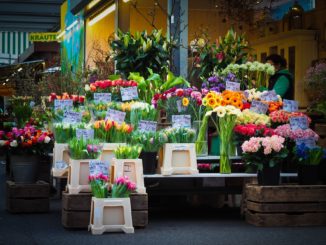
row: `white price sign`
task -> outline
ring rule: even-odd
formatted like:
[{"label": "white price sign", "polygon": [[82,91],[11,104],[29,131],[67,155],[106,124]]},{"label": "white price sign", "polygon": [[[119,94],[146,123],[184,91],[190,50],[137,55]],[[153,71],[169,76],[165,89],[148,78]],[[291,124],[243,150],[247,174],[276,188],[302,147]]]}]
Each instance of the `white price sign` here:
[{"label": "white price sign", "polygon": [[236,82],[232,82],[228,81],[226,83],[226,90],[235,91],[240,91],[240,83]]},{"label": "white price sign", "polygon": [[97,102],[105,102],[103,103],[111,102],[111,93],[94,93],[94,101]]},{"label": "white price sign", "polygon": [[299,105],[298,101],[293,100],[289,100],[285,99],[283,101],[283,110],[286,111],[290,112],[294,112],[298,111],[298,105]]},{"label": "white price sign", "polygon": [[71,99],[67,100],[54,100],[54,109],[57,110],[69,110],[73,108],[73,100],[69,100]]},{"label": "white price sign", "polygon": [[102,174],[108,176],[109,174],[108,170],[108,166],[105,163],[105,162],[97,160],[91,160],[89,164],[89,170],[90,176]]},{"label": "white price sign", "polygon": [[76,138],[79,139],[83,138],[85,140],[94,139],[94,129],[76,129]]},{"label": "white price sign", "polygon": [[157,128],[157,122],[153,121],[150,121],[140,120],[138,127],[139,132],[140,131],[143,131],[156,132]]},{"label": "white price sign", "polygon": [[266,101],[278,101],[278,97],[275,91],[273,90],[269,90],[271,91],[266,91],[262,93],[261,98],[261,100]]},{"label": "white price sign", "polygon": [[308,137],[310,138],[300,139],[296,139],[296,145],[298,146],[302,144],[303,144],[307,147],[309,148],[313,148],[316,147],[316,142],[314,138]]},{"label": "white price sign", "polygon": [[290,125],[292,130],[302,129],[303,130],[308,129],[309,125],[307,118],[308,117],[301,116],[299,117],[291,117],[290,120]]},{"label": "white price sign", "polygon": [[253,100],[250,108],[251,111],[261,114],[266,114],[266,113],[268,109],[268,105],[262,102],[255,100]]},{"label": "white price sign", "polygon": [[80,123],[82,120],[82,113],[78,112],[69,111],[65,111],[64,114],[63,122],[66,123]]},{"label": "white price sign", "polygon": [[177,128],[183,127],[184,128],[191,128],[191,115],[172,115],[172,127]]},{"label": "white price sign", "polygon": [[126,114],[125,112],[120,111],[112,109],[108,109],[106,117],[106,119],[109,119],[118,123],[118,124],[122,124],[124,122]]},{"label": "white price sign", "polygon": [[121,88],[120,89],[122,100],[122,101],[126,101],[138,99],[138,91],[136,86],[133,87]]}]

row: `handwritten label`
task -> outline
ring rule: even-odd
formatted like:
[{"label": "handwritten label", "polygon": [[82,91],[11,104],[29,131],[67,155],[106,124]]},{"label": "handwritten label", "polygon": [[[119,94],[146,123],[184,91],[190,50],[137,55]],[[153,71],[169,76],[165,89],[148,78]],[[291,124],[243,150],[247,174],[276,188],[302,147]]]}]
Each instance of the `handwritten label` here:
[{"label": "handwritten label", "polygon": [[82,113],[78,112],[69,111],[65,111],[64,114],[63,122],[66,123],[80,123],[82,120]]},{"label": "handwritten label", "polygon": [[109,174],[107,163],[106,165],[105,162],[98,160],[91,160],[89,164],[89,171],[90,175],[95,175],[102,174],[108,176]]},{"label": "handwritten label", "polygon": [[261,100],[266,101],[278,101],[278,97],[275,91],[273,90],[269,90],[271,91],[266,91],[262,93],[261,98]]},{"label": "handwritten label", "polygon": [[177,128],[183,127],[184,128],[191,128],[191,115],[172,115],[172,127]]},{"label": "handwritten label", "polygon": [[109,119],[118,123],[118,124],[122,124],[124,122],[126,114],[125,112],[120,111],[112,109],[108,109],[106,116],[105,120],[106,119]]},{"label": "handwritten label", "polygon": [[298,101],[293,100],[289,100],[285,99],[283,101],[283,110],[286,111],[290,112],[294,112],[298,111],[298,105],[299,105]]},{"label": "handwritten label", "polygon": [[296,145],[298,146],[302,144],[303,144],[307,147],[309,148],[313,148],[316,147],[316,142],[314,138],[310,137],[309,138],[301,139],[296,139]]},{"label": "handwritten label", "polygon": [[61,169],[59,170],[64,169],[68,168],[68,164],[66,162],[62,161],[56,161],[54,165],[54,169]]},{"label": "handwritten label", "polygon": [[150,121],[140,120],[138,127],[139,132],[140,131],[151,132],[156,132],[157,128],[157,122],[153,121]]},{"label": "handwritten label", "polygon": [[186,107],[182,105],[182,101],[181,100],[177,100],[176,102],[177,106],[177,109],[179,113],[186,111],[187,108]]},{"label": "handwritten label", "polygon": [[240,83],[236,82],[234,82],[226,81],[226,90],[235,91],[240,91]]},{"label": "handwritten label", "polygon": [[309,126],[309,124],[307,118],[303,116],[299,117],[291,117],[290,120],[290,126],[292,130],[302,129],[303,130],[307,129]]},{"label": "handwritten label", "polygon": [[251,111],[261,114],[266,114],[266,113],[268,109],[268,105],[262,102],[255,100],[253,100],[250,108]]},{"label": "handwritten label", "polygon": [[134,162],[125,162],[123,166],[123,174],[124,176],[128,176],[131,181],[137,183],[136,174],[136,167]]},{"label": "handwritten label", "polygon": [[73,106],[73,100],[54,100],[54,109],[57,110],[70,110]]},{"label": "handwritten label", "polygon": [[122,88],[120,89],[122,100],[122,101],[126,101],[138,99],[138,91],[136,86],[132,87]]},{"label": "handwritten label", "polygon": [[94,101],[98,103],[99,102],[111,102],[111,93],[94,93]]},{"label": "handwritten label", "polygon": [[76,129],[76,138],[79,139],[83,138],[85,140],[94,139],[94,129]]}]

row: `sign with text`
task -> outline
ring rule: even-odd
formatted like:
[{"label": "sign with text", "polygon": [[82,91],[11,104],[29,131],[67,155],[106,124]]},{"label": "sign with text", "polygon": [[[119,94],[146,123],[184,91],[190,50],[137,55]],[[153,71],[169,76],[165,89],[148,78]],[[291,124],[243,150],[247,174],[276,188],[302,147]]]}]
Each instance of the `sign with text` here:
[{"label": "sign with text", "polygon": [[309,123],[308,122],[307,117],[302,116],[300,117],[291,117],[290,120],[290,125],[292,130],[302,129],[303,130],[307,129],[309,127]]},{"label": "sign with text", "polygon": [[105,163],[105,162],[98,160],[91,160],[89,164],[89,175],[97,175],[102,174],[108,176],[109,174],[108,167]]},{"label": "sign with text", "polygon": [[156,132],[157,128],[157,122],[153,121],[140,120],[138,127],[139,132],[140,131],[151,132]]},{"label": "sign with text", "polygon": [[137,184],[136,173],[136,167],[134,162],[124,162],[123,169],[123,174],[124,176],[128,176],[130,180],[131,181]]},{"label": "sign with text", "polygon": [[57,33],[55,32],[42,32],[38,33],[29,33],[29,41],[32,42],[56,42],[57,40]]},{"label": "sign with text", "polygon": [[293,100],[289,100],[285,99],[283,101],[283,110],[289,112],[297,112],[298,110],[298,105],[299,105],[298,101]]},{"label": "sign with text", "polygon": [[314,138],[310,137],[309,138],[301,139],[296,139],[296,145],[298,146],[302,144],[303,144],[307,147],[309,148],[313,148],[316,147],[316,142]]},{"label": "sign with text", "polygon": [[234,82],[226,81],[226,90],[236,91],[240,91],[240,83],[236,82]]},{"label": "sign with text", "polygon": [[106,119],[109,119],[118,123],[118,124],[122,124],[124,122],[126,114],[125,112],[120,111],[112,109],[108,109],[106,116]]},{"label": "sign with text", "polygon": [[98,103],[101,102],[108,103],[106,102],[111,102],[111,93],[94,93],[94,101]]},{"label": "sign with text", "polygon": [[261,94],[261,100],[266,101],[277,101],[279,100],[277,95],[275,91],[273,90],[269,90],[271,91],[266,91]]},{"label": "sign with text", "polygon": [[64,169],[68,168],[68,164],[66,162],[62,161],[56,161],[54,165],[54,169]]},{"label": "sign with text", "polygon": [[54,109],[57,110],[69,110],[73,108],[73,100],[67,99],[69,100],[54,100]]},{"label": "sign with text", "polygon": [[268,109],[268,105],[260,101],[254,100],[253,99],[250,109],[251,111],[261,114],[266,114],[266,113]]},{"label": "sign with text", "polygon": [[179,113],[186,111],[187,108],[186,107],[182,105],[182,100],[178,100],[176,101],[177,107],[177,109]]},{"label": "sign with text", "polygon": [[94,129],[76,129],[76,138],[79,139],[83,138],[85,140],[94,139]]},{"label": "sign with text", "polygon": [[122,101],[126,101],[138,99],[138,91],[136,86],[132,87],[122,88],[120,89],[122,100]]},{"label": "sign with text", "polygon": [[65,111],[64,114],[63,122],[66,123],[81,123],[82,119],[82,113],[78,112],[69,111]]},{"label": "sign with text", "polygon": [[177,128],[183,127],[184,128],[191,128],[191,115],[172,115],[172,127]]}]

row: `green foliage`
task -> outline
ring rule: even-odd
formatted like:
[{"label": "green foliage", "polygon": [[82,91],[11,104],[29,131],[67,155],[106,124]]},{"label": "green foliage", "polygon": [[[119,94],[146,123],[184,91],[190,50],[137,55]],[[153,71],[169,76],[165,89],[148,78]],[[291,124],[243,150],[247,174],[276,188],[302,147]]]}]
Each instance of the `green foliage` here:
[{"label": "green foliage", "polygon": [[160,132],[154,132],[146,131],[148,132],[138,131],[134,131],[132,134],[131,139],[131,143],[137,145],[135,144],[140,144],[142,147],[142,151],[145,152],[158,152],[159,148],[162,147],[165,142],[164,141],[162,137]]},{"label": "green foliage", "polygon": [[139,72],[141,76],[146,76],[150,75],[147,69],[148,68],[152,69],[152,71],[160,74],[164,72],[164,67],[168,66],[169,55],[170,51],[170,45],[167,39],[162,34],[162,30],[154,30],[149,36],[146,31],[140,32],[142,33],[136,32],[134,36],[130,32],[125,33],[118,31],[116,39],[111,42],[110,45],[113,51],[113,55],[116,62],[116,69],[126,77],[128,76],[130,72]]},{"label": "green foliage", "polygon": [[137,129],[140,121],[142,120],[153,121],[157,121],[158,113],[157,109],[156,109],[152,106],[149,104],[141,102],[135,102],[131,107],[130,117],[130,121],[131,125],[133,125],[134,128]]},{"label": "green foliage", "polygon": [[114,151],[116,159],[137,159],[139,156],[142,149],[142,147],[138,145],[130,146],[132,145],[123,145],[121,146],[120,146]]},{"label": "green foliage", "polygon": [[167,128],[162,131],[162,133],[161,137],[164,139],[161,139],[167,143],[194,143],[195,141],[196,136],[196,132],[194,129],[182,128]]},{"label": "green foliage", "polygon": [[17,123],[17,127],[19,128],[23,128],[25,125],[26,121],[30,119],[33,110],[31,104],[30,104],[32,101],[32,97],[26,96],[13,96],[10,101],[11,104],[14,112]]},{"label": "green foliage", "polygon": [[68,144],[69,148],[69,153],[71,158],[74,159],[94,159],[98,158],[101,152],[99,151],[90,151],[88,146],[92,145],[93,146],[99,146],[99,140],[96,139],[92,140],[84,140],[83,137],[79,139],[75,138],[71,139]]}]

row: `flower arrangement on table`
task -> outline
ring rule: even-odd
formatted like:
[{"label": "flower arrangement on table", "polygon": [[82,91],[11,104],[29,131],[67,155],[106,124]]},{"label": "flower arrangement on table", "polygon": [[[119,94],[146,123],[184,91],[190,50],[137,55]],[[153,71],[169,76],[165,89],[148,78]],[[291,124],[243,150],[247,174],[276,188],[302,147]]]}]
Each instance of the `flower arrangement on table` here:
[{"label": "flower arrangement on table", "polygon": [[162,147],[165,142],[161,134],[161,132],[157,131],[156,132],[146,131],[139,131],[135,130],[137,131],[133,131],[131,135],[131,144],[136,145],[136,144],[140,144],[142,147],[142,151],[145,152],[158,152],[158,150]]},{"label": "flower arrangement on table", "polygon": [[311,129],[310,128],[306,129],[298,129],[292,130],[290,124],[285,124],[277,127],[274,132],[278,135],[290,140],[294,141],[298,139],[302,139],[313,138],[316,142],[319,138],[319,136]]},{"label": "flower arrangement on table", "polygon": [[120,91],[121,88],[133,87],[137,87],[137,82],[131,80],[131,81],[119,79],[112,81],[111,80],[107,80],[95,81],[96,82],[90,84],[86,84],[85,87],[86,98],[90,101],[94,99],[94,93],[111,93],[111,97],[112,101],[122,101]]},{"label": "flower arrangement on table", "polygon": [[126,112],[125,121],[128,122],[130,121],[130,117],[131,109],[132,105],[140,102],[133,102],[135,101],[127,102],[119,102],[113,101],[111,102],[106,102],[108,103],[102,102],[91,102],[88,104],[88,108],[93,112],[93,116],[94,115],[96,120],[102,120],[106,118],[108,108],[109,109],[110,109]]},{"label": "flower arrangement on table", "polygon": [[252,111],[248,109],[246,109],[242,111],[242,114],[237,117],[236,123],[237,125],[241,124],[243,125],[250,124],[263,125],[270,126],[271,122],[271,121],[270,117],[264,114],[260,114]]},{"label": "flower arrangement on table", "polygon": [[0,146],[5,147],[15,154],[30,154],[45,155],[51,152],[53,148],[54,140],[53,134],[48,131],[43,131],[32,126],[26,126],[23,128],[17,128],[15,127],[9,132],[0,131]]},{"label": "flower arrangement on table", "polygon": [[114,152],[116,160],[117,159],[135,159],[139,158],[139,156],[142,150],[142,147],[139,145],[130,145],[126,144],[128,145],[124,145],[118,146],[118,147]]},{"label": "flower arrangement on table", "polygon": [[282,136],[274,135],[273,136],[261,137],[253,137],[246,141],[242,144],[243,156],[242,156],[246,164],[250,166],[256,166],[259,172],[266,168],[272,168],[280,164],[288,155],[288,151],[284,145],[285,140]]},{"label": "flower arrangement on table", "polygon": [[65,92],[61,94],[63,95],[58,95],[55,93],[51,93],[48,97],[48,101],[52,103],[55,101],[53,100],[71,100],[73,101],[73,105],[76,107],[84,104],[85,100],[85,96],[81,95],[69,95],[69,94]]},{"label": "flower arrangement on table", "polygon": [[246,124],[244,125],[236,125],[234,128],[235,135],[236,137],[236,141],[241,142],[243,142],[250,139],[252,137],[262,137],[275,135],[275,133],[273,129],[266,126],[266,125]]},{"label": "flower arrangement on table", "polygon": [[116,178],[116,179],[113,185],[112,186],[111,193],[111,197],[114,198],[118,198],[129,197],[131,193],[136,191],[136,184],[130,180],[128,176],[123,176]]},{"label": "flower arrangement on table", "polygon": [[251,88],[253,89],[248,89],[244,91],[244,94],[248,103],[250,103],[254,100],[262,101],[263,103],[268,104],[268,112],[271,113],[271,112],[279,110],[282,106],[283,105],[282,100],[282,99],[278,94],[277,97],[277,101],[264,101],[263,98],[268,92],[269,91],[259,91],[255,88]]},{"label": "flower arrangement on table", "polygon": [[80,139],[75,138],[71,139],[68,143],[69,150],[69,154],[71,158],[76,160],[83,159],[97,159],[100,155],[102,151],[102,147],[98,139],[89,139],[85,140],[82,136]]},{"label": "flower arrangement on table", "polygon": [[154,108],[154,106],[147,103],[141,102],[136,102],[131,105],[130,120],[130,122],[134,127],[136,130],[138,127],[138,125],[141,120],[152,121],[157,121],[158,114],[157,109]]},{"label": "flower arrangement on table", "polygon": [[212,91],[208,92],[204,98],[203,99],[203,105],[207,107],[209,111],[210,110],[217,108],[215,107],[231,105],[239,109],[242,109],[243,105],[243,96],[242,92],[230,91],[231,90],[226,90],[221,93],[219,93]]},{"label": "flower arrangement on table", "polygon": [[269,116],[271,119],[272,125],[274,126],[278,126],[280,125],[289,123],[291,117],[306,117],[309,124],[311,123],[311,118],[304,113],[300,112],[289,112],[282,110],[278,110],[280,111],[275,111],[269,114]]},{"label": "flower arrangement on table", "polygon": [[67,142],[76,136],[76,129],[78,128],[82,129],[86,128],[86,125],[82,123],[80,124],[62,123],[54,123],[53,126],[53,130],[55,138],[55,141],[58,143],[69,143]]},{"label": "flower arrangement on table", "polygon": [[134,128],[130,125],[125,123],[119,124],[115,122],[108,119],[106,120],[100,120],[96,121],[93,123],[94,133],[95,138],[99,138],[102,142],[115,143],[123,143],[127,142],[133,129]]},{"label": "flower arrangement on table", "polygon": [[196,138],[196,133],[194,129],[188,128],[181,128],[183,127],[178,128],[174,128],[170,127],[172,128],[167,128],[162,130],[161,133],[161,141],[167,143],[194,143]]}]

